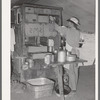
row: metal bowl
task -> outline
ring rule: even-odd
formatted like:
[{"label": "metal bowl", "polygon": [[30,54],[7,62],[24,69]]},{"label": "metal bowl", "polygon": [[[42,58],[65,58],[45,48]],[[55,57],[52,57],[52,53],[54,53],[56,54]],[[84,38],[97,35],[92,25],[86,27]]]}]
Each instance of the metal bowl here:
[{"label": "metal bowl", "polygon": [[35,98],[39,98],[52,95],[53,91],[54,83],[52,80],[45,78],[37,78],[35,79],[31,79],[27,81],[27,87],[31,92],[34,96]]},{"label": "metal bowl", "polygon": [[72,55],[68,55],[66,59],[68,60],[66,61],[75,61],[76,59],[76,55],[74,54],[70,54]]},{"label": "metal bowl", "polygon": [[[68,85],[64,85],[64,95],[68,95],[71,91],[71,89]],[[55,91],[57,94],[61,94],[59,92],[59,86],[57,86],[59,85],[55,86]]]}]

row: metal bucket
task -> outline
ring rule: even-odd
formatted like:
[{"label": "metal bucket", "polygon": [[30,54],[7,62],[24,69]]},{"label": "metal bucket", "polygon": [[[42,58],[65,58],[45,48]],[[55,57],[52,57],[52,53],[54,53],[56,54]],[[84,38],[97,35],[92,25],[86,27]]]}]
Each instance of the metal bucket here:
[{"label": "metal bucket", "polygon": [[44,62],[45,60],[45,64],[50,64],[51,60],[51,54],[47,54],[45,57]]},{"label": "metal bucket", "polygon": [[54,82],[53,81],[46,78],[34,78],[36,79],[31,79],[27,81],[28,85],[27,83],[27,88],[33,92],[30,93],[33,93],[34,97],[37,98],[48,96],[52,95],[54,84]]}]

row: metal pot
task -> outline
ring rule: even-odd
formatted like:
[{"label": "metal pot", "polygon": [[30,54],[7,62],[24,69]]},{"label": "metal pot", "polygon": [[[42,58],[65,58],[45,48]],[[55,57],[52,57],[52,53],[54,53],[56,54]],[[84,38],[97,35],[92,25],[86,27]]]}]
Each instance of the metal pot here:
[{"label": "metal pot", "polygon": [[76,55],[74,54],[69,55],[67,57],[67,61],[75,61],[76,59]]}]

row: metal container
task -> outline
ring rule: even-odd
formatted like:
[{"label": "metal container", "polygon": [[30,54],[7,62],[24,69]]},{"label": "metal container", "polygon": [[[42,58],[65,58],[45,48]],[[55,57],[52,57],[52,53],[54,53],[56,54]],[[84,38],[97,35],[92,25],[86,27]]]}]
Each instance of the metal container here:
[{"label": "metal container", "polygon": [[52,53],[51,62],[54,62],[54,55]]},{"label": "metal container", "polygon": [[51,60],[51,54],[47,54],[44,59],[45,64],[50,64]]},{"label": "metal container", "polygon": [[54,44],[54,40],[52,39],[48,39],[48,46],[52,46],[53,48]]},{"label": "metal container", "polygon": [[66,60],[69,61],[75,61],[76,59],[76,55],[75,54],[71,55],[73,54],[69,55],[68,55]]},{"label": "metal container", "polygon": [[49,54],[45,55],[45,56],[44,60],[45,64],[51,64],[49,63],[54,62],[54,55],[52,54]]},{"label": "metal container", "polygon": [[29,64],[29,68],[32,68],[34,66],[34,62],[33,59],[28,59]]},{"label": "metal container", "polygon": [[31,91],[35,98],[39,98],[52,95],[54,84],[54,82],[46,78],[34,78],[36,79],[31,79],[27,81],[27,88]]},{"label": "metal container", "polygon": [[48,39],[48,52],[53,52],[54,50],[54,40],[52,39]]},{"label": "metal container", "polygon": [[65,62],[66,60],[66,51],[62,50],[60,51],[58,51],[58,62]]},{"label": "metal container", "polygon": [[53,52],[54,51],[54,47],[52,46],[48,46],[48,52]]}]

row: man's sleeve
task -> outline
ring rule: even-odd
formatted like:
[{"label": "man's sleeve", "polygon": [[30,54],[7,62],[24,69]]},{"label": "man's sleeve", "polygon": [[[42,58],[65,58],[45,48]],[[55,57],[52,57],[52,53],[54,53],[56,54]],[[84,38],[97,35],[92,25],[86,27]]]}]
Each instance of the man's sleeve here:
[{"label": "man's sleeve", "polygon": [[55,30],[59,32],[61,36],[64,36],[65,34],[65,26],[60,26],[56,24],[55,25]]},{"label": "man's sleeve", "polygon": [[84,42],[84,37],[81,31],[80,33],[80,42]]}]

